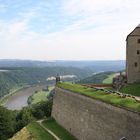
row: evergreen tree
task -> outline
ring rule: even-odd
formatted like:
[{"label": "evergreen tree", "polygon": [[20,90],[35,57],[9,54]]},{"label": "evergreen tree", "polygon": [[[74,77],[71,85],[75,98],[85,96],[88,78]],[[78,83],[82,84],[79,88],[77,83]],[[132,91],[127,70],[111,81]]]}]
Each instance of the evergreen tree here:
[{"label": "evergreen tree", "polygon": [[14,112],[11,111],[1,106],[0,107],[0,140],[6,140],[14,134],[15,130],[16,123],[15,120],[15,116]]}]

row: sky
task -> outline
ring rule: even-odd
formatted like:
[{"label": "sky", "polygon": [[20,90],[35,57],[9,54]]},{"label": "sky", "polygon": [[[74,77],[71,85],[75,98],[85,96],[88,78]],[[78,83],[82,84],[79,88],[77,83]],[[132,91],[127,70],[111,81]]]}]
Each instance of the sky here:
[{"label": "sky", "polygon": [[140,22],[140,0],[0,0],[0,59],[14,59],[47,60],[51,61],[58,60],[125,60],[126,44],[126,37]]}]

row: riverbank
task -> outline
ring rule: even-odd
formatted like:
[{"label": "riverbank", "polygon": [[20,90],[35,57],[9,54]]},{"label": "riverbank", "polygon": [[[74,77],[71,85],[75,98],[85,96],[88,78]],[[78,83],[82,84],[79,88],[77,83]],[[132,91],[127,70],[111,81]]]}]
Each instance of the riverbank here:
[{"label": "riverbank", "polygon": [[12,96],[8,97],[7,102],[3,105],[7,108],[13,110],[18,110],[22,109],[22,107],[28,106],[27,99],[28,101],[29,96],[33,95],[35,92],[35,91],[40,90],[41,90],[46,86],[44,85],[32,85],[34,86],[26,87],[18,91]]},{"label": "riverbank", "polygon": [[35,93],[29,97],[27,102],[28,102],[29,105],[38,103],[42,101],[47,101],[48,99],[48,97],[50,93],[54,88],[54,86],[50,85],[52,86],[47,86],[47,89],[43,90],[45,89],[43,89],[39,91],[35,91]]},{"label": "riverbank", "polygon": [[15,87],[11,90],[9,94],[6,95],[0,99],[0,105],[3,105],[4,106],[8,100],[8,98],[14,95],[19,91],[24,89],[30,86],[31,85],[26,85],[24,86],[19,86]]}]

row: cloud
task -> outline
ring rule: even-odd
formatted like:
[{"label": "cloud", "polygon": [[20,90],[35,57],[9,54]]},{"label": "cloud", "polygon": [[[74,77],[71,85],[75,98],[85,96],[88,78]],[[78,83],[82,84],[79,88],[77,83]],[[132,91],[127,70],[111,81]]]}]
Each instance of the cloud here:
[{"label": "cloud", "polygon": [[[111,0],[105,1],[107,0],[72,0],[70,1],[63,1],[64,8],[65,12],[63,12],[67,15],[77,16],[81,14],[82,16],[82,20],[87,21],[89,19],[94,19],[94,23],[98,23],[99,19],[103,22],[102,23],[106,22],[110,17],[110,19],[108,22],[108,23],[112,23],[114,20],[111,21],[111,19],[114,19],[118,20],[120,23],[126,21],[123,19],[127,19],[130,20],[131,18],[134,19],[138,16],[139,18],[139,8],[140,10],[139,0],[132,0],[134,1],[128,0],[116,0],[118,1]],[[93,20],[91,20],[92,22],[93,24]]]},{"label": "cloud", "polygon": [[63,0],[59,3],[60,2],[53,0],[55,1],[46,2],[42,1],[28,7],[23,10],[19,10],[16,16],[8,22],[3,19],[0,20],[0,41],[1,45],[0,50],[0,54],[1,58],[13,58],[28,59],[51,60],[65,60],[63,59],[70,60],[108,60],[125,59],[125,40],[128,33],[139,23],[140,15],[139,16],[140,10],[139,0],[132,0],[134,1],[126,0],[117,0],[119,1],[111,0],[95,0]]},{"label": "cloud", "polygon": [[128,0],[116,0],[118,1],[112,0],[107,0],[109,1],[103,0],[66,0],[68,1],[63,0],[63,6],[66,14],[71,15],[75,15],[84,13],[82,14],[85,15],[83,14],[87,15],[98,14],[98,15],[102,13],[108,13],[113,12],[117,10],[118,11],[120,11],[124,9],[125,10],[134,8],[138,9],[139,7],[138,2],[139,4],[139,0],[132,0],[134,1]]}]

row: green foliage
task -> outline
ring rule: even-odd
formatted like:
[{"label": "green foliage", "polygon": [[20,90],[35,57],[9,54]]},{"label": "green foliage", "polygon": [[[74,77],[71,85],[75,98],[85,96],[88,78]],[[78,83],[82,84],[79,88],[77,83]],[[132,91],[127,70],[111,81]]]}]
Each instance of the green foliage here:
[{"label": "green foliage", "polygon": [[0,73],[0,97],[1,97],[6,94],[10,92],[10,88],[15,84],[13,82],[13,85],[11,80],[9,80],[9,78],[4,74],[6,73]]},{"label": "green foliage", "polygon": [[32,95],[30,96],[29,96],[27,101],[28,105],[31,105],[33,100],[33,95]]},{"label": "green foliage", "polygon": [[83,84],[99,84],[103,83],[104,80],[107,79],[109,75],[113,74],[113,72],[102,72],[104,73],[99,73],[94,75],[81,80],[76,83]]},{"label": "green foliage", "polygon": [[120,91],[124,93],[129,94],[136,96],[140,96],[140,83],[136,83],[134,84],[130,84],[125,87],[123,87]]},{"label": "green foliage", "polygon": [[35,91],[33,95],[29,96],[27,101],[29,105],[36,104],[42,101],[48,101],[51,93],[54,88],[54,86],[49,86],[51,87],[46,86],[46,90],[42,89],[41,91]]},{"label": "green foliage", "polygon": [[0,107],[0,140],[7,140],[7,138],[11,137],[15,132],[16,125],[15,116],[14,112],[11,111],[1,106]]},{"label": "green foliage", "polygon": [[123,98],[115,94],[108,94],[103,91],[98,90],[91,88],[84,87],[80,85],[76,84],[64,83],[58,83],[57,85],[58,87],[72,91],[76,93],[83,94],[85,96],[86,96],[100,100],[107,103],[112,104],[116,106],[121,106],[128,109],[135,111],[140,112],[140,103],[136,102],[134,99],[130,98]]},{"label": "green foliage", "polygon": [[33,122],[27,126],[27,128],[32,135],[33,135],[35,139],[40,140],[55,140],[55,138],[46,131],[36,122]]},{"label": "green foliage", "polygon": [[50,118],[52,119],[49,119],[43,122],[43,125],[47,128],[53,132],[62,140],[75,140],[77,139],[68,132],[68,131],[58,124],[57,123],[54,119]]},{"label": "green foliage", "polygon": [[[28,116],[26,112],[22,110],[22,111],[18,113],[14,111],[9,110],[4,107],[0,106],[0,140],[6,140],[19,130],[27,124],[28,124],[29,122],[27,118],[28,118]],[[26,122],[27,121],[28,121],[28,123]]]},{"label": "green foliage", "polygon": [[34,118],[32,114],[32,110],[30,108],[26,107],[24,108],[18,113],[16,117],[17,125],[16,129],[19,130],[34,120]]},{"label": "green foliage", "polygon": [[32,99],[31,103],[34,104],[35,104],[41,101],[47,101],[47,97],[49,93],[50,92],[40,91],[37,93],[32,95]]},{"label": "green foliage", "polygon": [[0,107],[0,140],[6,140],[14,134],[25,126],[27,125],[36,119],[41,119],[45,117],[50,117],[52,108],[52,100],[48,100],[50,101],[43,101],[37,104],[32,105],[34,106],[24,107],[22,110],[18,111],[12,111],[5,108],[1,106]]},{"label": "green foliage", "polygon": [[33,104],[31,108],[32,109],[32,113],[35,118],[40,119],[46,116],[46,117],[50,117],[51,116],[52,106],[52,102],[53,104],[52,100],[48,100],[50,101],[42,101],[36,104]]}]

